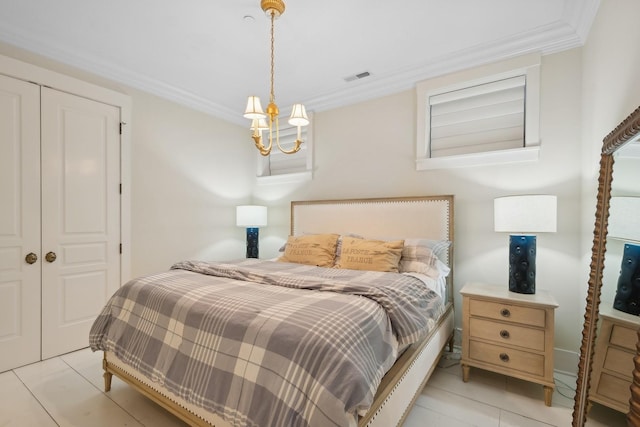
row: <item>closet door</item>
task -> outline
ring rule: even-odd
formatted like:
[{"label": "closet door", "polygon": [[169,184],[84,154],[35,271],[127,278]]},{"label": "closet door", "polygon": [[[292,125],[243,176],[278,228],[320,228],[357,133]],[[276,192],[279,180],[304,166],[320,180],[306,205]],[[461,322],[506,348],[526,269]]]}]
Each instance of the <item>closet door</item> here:
[{"label": "closet door", "polygon": [[88,335],[92,323],[108,299],[120,285],[120,192],[120,138],[119,133],[120,111],[117,107],[43,87],[41,93],[42,204],[42,359],[88,346]]},{"label": "closet door", "polygon": [[40,279],[41,261],[31,256],[26,260],[28,253],[40,258],[40,155],[39,86],[0,75],[0,372],[40,360]]}]

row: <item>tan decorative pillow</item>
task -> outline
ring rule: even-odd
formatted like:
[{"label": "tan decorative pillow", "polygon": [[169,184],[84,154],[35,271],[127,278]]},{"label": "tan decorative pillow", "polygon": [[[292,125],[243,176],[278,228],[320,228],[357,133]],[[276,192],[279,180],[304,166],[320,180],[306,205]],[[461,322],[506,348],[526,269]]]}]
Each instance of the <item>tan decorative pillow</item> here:
[{"label": "tan decorative pillow", "polygon": [[278,261],[311,265],[322,267],[333,267],[335,257],[338,234],[317,234],[313,235],[289,236],[287,240],[283,256],[278,259]]},{"label": "tan decorative pillow", "polygon": [[349,234],[339,236],[337,245],[336,249],[335,266],[337,269],[340,262],[342,250],[342,240],[345,236],[359,239],[363,239],[364,237],[353,233],[349,233]]},{"label": "tan decorative pillow", "polygon": [[336,268],[389,272],[398,272],[398,266],[404,244],[404,240],[391,241],[371,240],[342,236],[342,243],[341,256]]}]

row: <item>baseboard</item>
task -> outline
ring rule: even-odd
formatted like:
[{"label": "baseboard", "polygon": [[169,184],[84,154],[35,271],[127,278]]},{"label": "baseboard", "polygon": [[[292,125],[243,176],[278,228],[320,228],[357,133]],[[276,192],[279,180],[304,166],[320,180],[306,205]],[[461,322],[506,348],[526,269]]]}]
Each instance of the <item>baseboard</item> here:
[{"label": "baseboard", "polygon": [[576,376],[577,374],[579,359],[579,354],[575,352],[556,348],[554,350],[554,371],[559,372],[564,374]]},{"label": "baseboard", "polygon": [[462,338],[462,328],[458,327],[457,327],[455,328],[454,329],[454,347],[461,348]]}]

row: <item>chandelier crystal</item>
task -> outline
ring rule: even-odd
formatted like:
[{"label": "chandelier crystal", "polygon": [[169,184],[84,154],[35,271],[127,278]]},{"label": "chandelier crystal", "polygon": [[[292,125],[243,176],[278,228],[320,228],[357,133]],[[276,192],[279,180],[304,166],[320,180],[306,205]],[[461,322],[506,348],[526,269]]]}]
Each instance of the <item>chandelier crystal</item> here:
[{"label": "chandelier crystal", "polygon": [[[282,0],[261,0],[261,8],[271,20],[271,46],[270,91],[270,101],[267,107],[266,114],[263,110],[258,96],[249,96],[245,110],[244,117],[251,120],[251,125],[252,137],[257,148],[263,156],[268,156],[273,146],[274,134],[277,147],[281,151],[286,154],[292,154],[299,151],[302,143],[301,136],[301,128],[309,124],[306,110],[303,104],[294,104],[288,122],[291,125],[297,127],[297,136],[293,148],[286,150],[280,145],[279,134],[279,109],[275,102],[274,81],[275,56],[274,55],[274,20],[284,13],[285,5]],[[268,146],[263,145],[262,132],[268,129]]]}]

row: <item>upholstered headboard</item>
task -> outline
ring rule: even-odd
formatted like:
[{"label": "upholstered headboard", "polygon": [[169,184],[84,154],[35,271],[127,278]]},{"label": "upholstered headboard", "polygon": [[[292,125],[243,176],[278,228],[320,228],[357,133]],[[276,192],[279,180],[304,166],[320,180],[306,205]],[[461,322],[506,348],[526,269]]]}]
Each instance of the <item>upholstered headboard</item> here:
[{"label": "upholstered headboard", "polygon": [[[298,235],[306,233],[317,233],[358,234],[371,238],[391,239],[408,238],[418,238],[453,241],[453,195],[431,196],[395,198],[359,199],[340,200],[291,201],[291,235]],[[448,278],[448,295],[450,300],[452,295],[453,257],[453,244],[449,250],[446,262],[452,270]]]}]

